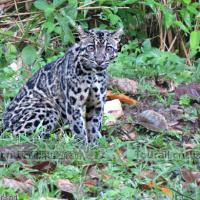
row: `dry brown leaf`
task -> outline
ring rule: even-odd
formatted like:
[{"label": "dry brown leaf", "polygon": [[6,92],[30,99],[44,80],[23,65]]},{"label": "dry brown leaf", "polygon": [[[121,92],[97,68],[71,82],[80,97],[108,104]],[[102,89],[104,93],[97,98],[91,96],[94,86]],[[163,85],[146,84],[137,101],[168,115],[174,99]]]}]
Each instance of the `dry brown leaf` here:
[{"label": "dry brown leaf", "polygon": [[146,184],[143,184],[139,185],[139,188],[143,190],[147,190],[151,189],[155,187],[155,183],[151,182],[150,182]]},{"label": "dry brown leaf", "polygon": [[31,192],[31,191],[33,188],[33,183],[31,179],[27,179],[27,180],[23,182],[15,180],[16,179],[7,178],[3,178],[2,180],[2,184],[4,187],[11,188],[18,190],[21,192]]},{"label": "dry brown leaf", "polygon": [[90,179],[99,179],[100,176],[97,169],[97,166],[94,164],[86,166],[85,165],[85,169],[84,170],[87,178]]},{"label": "dry brown leaf", "polygon": [[195,178],[197,185],[200,186],[200,172],[192,172],[192,173]]},{"label": "dry brown leaf", "polygon": [[48,161],[43,161],[45,162],[42,162],[30,167],[32,169],[37,170],[42,173],[49,173],[55,170],[56,166],[56,164],[52,162]]},{"label": "dry brown leaf", "polygon": [[118,99],[123,103],[126,103],[130,105],[136,105],[139,103],[134,99],[129,97],[129,96],[122,94],[113,94],[112,91],[108,90],[107,93],[107,97],[109,100]]},{"label": "dry brown leaf", "polygon": [[196,144],[187,143],[183,143],[183,147],[185,147],[187,149],[191,149],[195,148]]},{"label": "dry brown leaf", "polygon": [[127,132],[128,132],[132,131],[134,127],[131,123],[127,123],[128,124],[124,124],[122,127],[123,130]]},{"label": "dry brown leaf", "polygon": [[173,197],[173,193],[170,189],[166,187],[162,187],[158,186],[158,189],[167,195],[172,198]]},{"label": "dry brown leaf", "polygon": [[153,182],[148,182],[150,183],[140,185],[139,187],[143,190],[149,190],[155,188],[156,188],[166,194],[167,196],[172,197],[173,197],[173,193],[169,188],[161,186],[159,186]]},{"label": "dry brown leaf", "polygon": [[57,182],[57,187],[62,191],[68,192],[70,193],[74,193],[78,191],[79,185],[71,182],[70,180],[66,179],[59,179]]},{"label": "dry brown leaf", "polygon": [[130,132],[132,133],[123,134],[121,137],[122,140],[127,141],[134,140],[137,136],[135,132]]},{"label": "dry brown leaf", "polygon": [[180,170],[181,174],[181,175],[183,179],[186,183],[191,183],[195,181],[195,178],[192,173],[189,169],[184,168]]},{"label": "dry brown leaf", "polygon": [[152,179],[157,175],[155,171],[153,170],[142,170],[142,171],[134,177],[137,179],[143,179],[148,178]]},{"label": "dry brown leaf", "polygon": [[90,186],[94,186],[97,185],[98,181],[97,179],[87,179],[89,180],[85,180],[83,184],[90,187]]}]

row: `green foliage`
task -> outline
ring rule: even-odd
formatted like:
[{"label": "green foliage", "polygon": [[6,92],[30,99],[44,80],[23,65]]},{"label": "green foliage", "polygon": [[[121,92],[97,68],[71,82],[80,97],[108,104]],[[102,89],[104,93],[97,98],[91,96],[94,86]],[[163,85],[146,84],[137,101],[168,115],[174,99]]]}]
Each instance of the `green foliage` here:
[{"label": "green foliage", "polygon": [[192,31],[190,35],[190,41],[191,55],[195,55],[199,50],[200,52],[200,31]]},{"label": "green foliage", "polygon": [[24,64],[28,65],[32,65],[36,59],[37,57],[37,52],[35,48],[36,47],[34,47],[30,45],[29,45],[25,47],[24,47],[22,51],[22,59],[24,63]]},{"label": "green foliage", "polygon": [[[128,44],[124,45],[122,49],[114,63],[110,67],[110,71],[111,75],[118,76],[125,76],[131,78],[136,78],[140,79],[145,77],[150,78],[160,75],[164,75],[168,78],[177,82],[184,82],[191,81],[193,76],[196,72],[198,66],[189,67],[185,64],[186,60],[183,58],[181,58],[174,53],[164,51],[160,51],[159,49],[152,47],[149,38],[140,45],[137,40],[129,42]],[[198,82],[200,79],[196,77]]]},{"label": "green foliage", "polygon": [[[34,73],[41,67],[48,62],[52,61],[63,55],[66,51],[67,47],[75,42],[75,25],[80,24],[85,28],[91,28],[96,27],[113,30],[119,27],[123,26],[125,31],[124,39],[122,43],[126,44],[110,69],[111,74],[121,76],[127,76],[131,78],[152,77],[159,75],[165,75],[169,78],[177,82],[194,81],[199,81],[200,66],[198,58],[199,46],[200,41],[199,22],[198,1],[181,0],[176,2],[170,1],[146,0],[142,2],[138,0],[120,0],[112,1],[98,0],[94,2],[89,0],[79,1],[75,0],[55,0],[51,1],[43,0],[35,0],[31,8],[31,15],[21,15],[19,22],[16,17],[16,24],[9,25],[12,21],[12,17],[2,17],[2,22],[8,24],[0,30],[0,79],[1,83],[0,88],[3,92],[4,97],[11,97],[17,92],[22,84]],[[9,66],[15,62],[21,70],[13,71]],[[19,12],[26,11],[22,3]],[[189,67],[187,66],[188,58],[193,65]],[[184,51],[184,47],[188,53],[186,61]],[[9,11],[15,13],[14,5]],[[22,64],[17,63],[22,58]],[[171,31],[171,40],[168,32]],[[182,55],[179,58],[178,54]]]},{"label": "green foliage", "polygon": [[179,103],[180,105],[185,106],[189,106],[191,102],[191,99],[189,95],[182,95],[180,98]]}]

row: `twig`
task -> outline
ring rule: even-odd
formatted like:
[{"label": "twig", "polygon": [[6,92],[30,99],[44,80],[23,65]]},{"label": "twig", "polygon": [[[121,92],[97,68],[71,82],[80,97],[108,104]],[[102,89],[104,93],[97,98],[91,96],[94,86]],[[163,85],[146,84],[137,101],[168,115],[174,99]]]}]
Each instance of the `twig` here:
[{"label": "twig", "polygon": [[182,37],[180,37],[181,41],[181,44],[183,48],[184,53],[186,57],[187,62],[191,67],[192,63],[189,57],[187,50],[183,41]]},{"label": "twig", "polygon": [[[105,9],[109,9],[113,7],[103,6],[95,6],[93,7],[78,7],[77,10],[92,10]],[[128,9],[131,7],[115,7],[118,9]]]},{"label": "twig", "polygon": [[85,4],[79,7],[80,8],[82,8],[90,5],[96,3],[96,1],[92,1],[90,2]]},{"label": "twig", "polygon": [[[23,22],[22,24],[21,19],[19,15],[18,8],[16,0],[14,0],[14,1],[16,12],[18,16],[18,18],[21,23],[20,23],[23,27]],[[18,23],[16,21],[16,23],[20,30],[23,35],[24,31]]]},{"label": "twig", "polygon": [[172,49],[175,42],[177,38],[177,33],[176,35],[171,43],[169,48],[168,51],[172,51],[170,50]]},{"label": "twig", "polygon": [[[4,35],[8,37],[8,36],[13,38],[14,39],[16,40],[13,42],[21,42],[21,41],[23,38],[18,36],[14,36],[7,34],[4,32],[5,33],[0,32],[0,34]],[[43,47],[40,43],[34,42],[28,39],[24,39],[23,42],[30,44],[34,44],[43,48]],[[49,47],[46,48],[56,53],[58,53],[58,51],[53,49]],[[20,41],[18,41],[19,39]]]},{"label": "twig", "polygon": [[[15,16],[22,16],[41,13],[43,12],[25,12],[23,13],[17,13],[19,14],[13,13],[2,15],[0,17],[1,18]],[[109,9],[113,7],[103,6],[96,6],[94,7],[78,7],[77,10],[92,10],[105,9]],[[115,7],[118,9],[128,9],[131,7]]]},{"label": "twig", "polygon": [[[16,24],[16,21],[7,21],[9,22],[4,21],[6,22],[1,22],[0,25],[3,26],[9,25],[12,24]],[[29,18],[21,20],[21,22],[33,21],[32,20],[34,19],[30,19]]]},{"label": "twig", "polygon": [[[170,29],[168,29],[167,32],[167,37],[169,45],[169,47],[168,51],[172,50],[173,52],[174,50],[173,46],[176,39],[174,41],[172,37],[173,37],[172,34],[172,30]],[[176,38],[176,37],[175,36],[175,38]]]},{"label": "twig", "polygon": [[15,16],[22,16],[34,14],[40,14],[43,12],[23,12],[25,13],[21,13],[15,14],[17,13],[12,13],[4,15],[1,15],[0,18],[8,17]]},{"label": "twig", "polygon": [[171,190],[178,194],[183,198],[184,197],[191,200],[196,200],[194,199],[189,196],[187,196],[176,190],[172,188],[170,188]]}]

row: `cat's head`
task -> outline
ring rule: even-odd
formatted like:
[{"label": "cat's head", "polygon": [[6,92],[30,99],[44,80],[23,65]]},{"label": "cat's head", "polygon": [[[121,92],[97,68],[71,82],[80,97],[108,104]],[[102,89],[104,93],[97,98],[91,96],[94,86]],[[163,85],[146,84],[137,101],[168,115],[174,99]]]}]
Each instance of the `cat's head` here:
[{"label": "cat's head", "polygon": [[123,32],[122,28],[114,32],[111,32],[106,30],[102,30],[92,29],[87,31],[83,30],[79,25],[78,30],[80,40],[79,44],[80,44],[79,58],[80,57],[82,65],[89,70],[101,71],[106,69],[108,66],[111,60],[115,58],[117,54],[118,46],[121,36]]}]

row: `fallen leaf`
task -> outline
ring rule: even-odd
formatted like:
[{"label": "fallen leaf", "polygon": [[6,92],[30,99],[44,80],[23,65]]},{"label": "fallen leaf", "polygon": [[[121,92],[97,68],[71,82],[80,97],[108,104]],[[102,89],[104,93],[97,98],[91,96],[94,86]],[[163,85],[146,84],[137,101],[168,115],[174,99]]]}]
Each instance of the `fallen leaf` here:
[{"label": "fallen leaf", "polygon": [[137,136],[135,132],[129,132],[131,133],[123,134],[121,137],[121,139],[125,141],[127,141],[134,140]]},{"label": "fallen leaf", "polygon": [[169,188],[163,187],[159,187],[158,185],[158,189],[164,193],[168,196],[172,198],[173,197],[173,193]]},{"label": "fallen leaf", "polygon": [[149,190],[155,188],[161,191],[167,195],[167,196],[172,197],[173,197],[173,193],[169,188],[161,186],[159,186],[153,182],[150,182],[146,184],[141,184],[139,187],[140,189],[145,190]]},{"label": "fallen leaf", "polygon": [[128,123],[126,124],[125,124],[122,126],[122,130],[127,132],[131,132],[133,130],[134,126],[133,127],[132,123]]},{"label": "fallen leaf", "polygon": [[182,84],[180,85],[176,88],[175,89],[176,98],[180,98],[183,95],[189,95],[190,97],[191,98],[195,100],[199,100],[200,98],[200,83],[191,83],[189,84]]},{"label": "fallen leaf", "polygon": [[96,186],[98,182],[98,180],[96,179],[89,179],[87,180],[86,180],[82,183],[86,186],[90,186],[88,187],[92,186]]},{"label": "fallen leaf", "polygon": [[198,186],[200,186],[200,172],[192,172],[192,174],[195,179]]},{"label": "fallen leaf", "polygon": [[159,113],[154,111],[155,110],[146,110],[142,112],[142,113],[138,115],[137,120],[138,118],[138,123],[148,129],[156,132],[162,132],[168,130],[168,125],[166,120],[164,116]]},{"label": "fallen leaf", "polygon": [[31,192],[31,191],[33,188],[33,183],[31,179],[27,179],[27,180],[22,182],[20,181],[15,180],[15,179],[8,178],[4,178],[0,181],[2,181],[2,186],[9,188],[15,189],[20,191],[21,192]]},{"label": "fallen leaf", "polygon": [[86,166],[84,168],[85,173],[83,174],[85,174],[87,178],[94,179],[99,179],[100,176],[97,170],[97,166],[94,164]]},{"label": "fallen leaf", "polygon": [[152,182],[148,182],[150,183],[144,184],[139,185],[139,188],[143,190],[148,190],[154,188],[155,184]]},{"label": "fallen leaf", "polygon": [[127,160],[125,157],[124,153],[126,152],[126,149],[122,147],[120,149],[119,147],[116,151],[116,153],[120,158],[121,160],[126,162]]},{"label": "fallen leaf", "polygon": [[57,187],[62,191],[68,192],[70,193],[74,193],[78,191],[79,187],[79,185],[74,183],[70,182],[70,180],[66,179],[59,179],[57,182]]},{"label": "fallen leaf", "polygon": [[122,94],[113,94],[112,91],[108,90],[107,93],[107,97],[109,100],[118,99],[123,103],[126,103],[130,105],[136,105],[139,103],[134,99],[129,97],[129,96]]},{"label": "fallen leaf", "polygon": [[186,183],[191,183],[195,181],[195,178],[190,170],[186,168],[182,168],[181,171],[180,169],[181,175],[183,179]]},{"label": "fallen leaf", "polygon": [[49,173],[55,170],[56,166],[56,164],[52,162],[48,161],[43,161],[45,162],[42,162],[36,165],[29,167],[32,169],[37,170],[42,173]]},{"label": "fallen leaf", "polygon": [[157,175],[155,171],[153,170],[142,170],[139,174],[135,175],[135,178],[138,179],[143,179],[148,178],[152,179]]},{"label": "fallen leaf", "polygon": [[196,144],[187,143],[183,143],[183,147],[185,147],[187,149],[191,149],[191,150],[196,147]]},{"label": "fallen leaf", "polygon": [[136,94],[137,90],[137,82],[133,80],[131,80],[127,78],[126,78],[110,77],[109,80],[109,84],[111,87],[115,87],[116,89],[116,87],[121,90],[125,91],[125,92],[133,95]]}]

